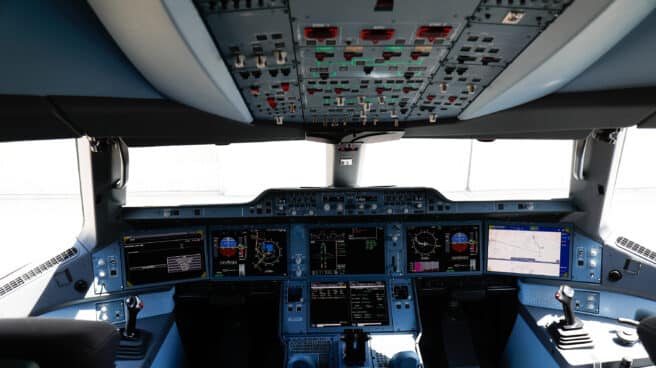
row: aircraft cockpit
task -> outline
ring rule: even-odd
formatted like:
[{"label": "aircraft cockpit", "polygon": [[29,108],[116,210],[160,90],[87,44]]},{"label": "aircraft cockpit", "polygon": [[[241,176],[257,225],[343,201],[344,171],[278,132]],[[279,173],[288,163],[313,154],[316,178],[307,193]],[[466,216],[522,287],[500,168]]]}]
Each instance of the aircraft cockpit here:
[{"label": "aircraft cockpit", "polygon": [[8,0],[0,3],[0,240],[0,367],[171,368],[177,367],[396,368],[654,367],[656,363],[656,254],[652,215],[656,199],[656,177],[652,162],[656,155],[656,0],[208,0],[62,1]]}]

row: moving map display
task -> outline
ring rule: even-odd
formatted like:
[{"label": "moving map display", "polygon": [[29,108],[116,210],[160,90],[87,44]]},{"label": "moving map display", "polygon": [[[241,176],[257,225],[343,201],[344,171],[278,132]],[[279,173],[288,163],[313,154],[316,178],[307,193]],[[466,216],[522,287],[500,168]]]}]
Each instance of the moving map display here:
[{"label": "moving map display", "polygon": [[571,239],[571,229],[566,226],[522,225],[488,225],[487,271],[492,272],[548,276],[553,277],[568,278],[570,274],[569,266]]}]

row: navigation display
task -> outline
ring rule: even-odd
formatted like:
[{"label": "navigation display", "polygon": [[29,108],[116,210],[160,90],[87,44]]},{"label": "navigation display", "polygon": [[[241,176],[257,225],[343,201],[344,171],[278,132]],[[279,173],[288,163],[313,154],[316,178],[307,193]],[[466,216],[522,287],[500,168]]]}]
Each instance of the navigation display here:
[{"label": "navigation display", "polygon": [[569,266],[571,239],[571,229],[566,226],[522,225],[488,225],[487,271],[492,272],[547,276],[562,278],[570,278]]},{"label": "navigation display", "polygon": [[278,229],[244,229],[216,230],[212,234],[213,272],[216,277],[229,276],[247,276],[251,275],[268,276],[285,276],[287,267],[286,260],[287,234],[286,228]]},{"label": "navigation display", "polygon": [[135,236],[125,236],[122,243],[126,276],[126,285],[131,286],[204,277],[206,276],[205,265],[204,235],[202,230],[191,232]]},{"label": "navigation display", "polygon": [[389,325],[389,320],[387,302],[386,283],[379,281],[372,282],[353,282],[311,283],[311,294],[310,317],[312,327],[367,326]]},{"label": "navigation display", "polygon": [[310,240],[311,275],[342,275],[365,274],[385,274],[384,231],[382,227],[356,227],[354,228],[333,228],[329,229],[323,228],[311,229],[309,234]]},{"label": "navigation display", "polygon": [[444,272],[469,272],[480,271],[480,225],[435,225],[433,226],[419,226],[407,227],[406,237],[408,265],[408,272],[413,273]]}]

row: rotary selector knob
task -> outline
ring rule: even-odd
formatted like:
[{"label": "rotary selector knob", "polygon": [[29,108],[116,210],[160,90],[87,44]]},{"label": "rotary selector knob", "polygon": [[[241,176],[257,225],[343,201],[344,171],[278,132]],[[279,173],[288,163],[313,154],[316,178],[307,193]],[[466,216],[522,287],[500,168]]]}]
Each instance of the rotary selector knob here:
[{"label": "rotary selector knob", "polygon": [[608,273],[608,277],[609,281],[614,282],[621,280],[623,275],[622,275],[621,271],[617,270],[612,270]]}]

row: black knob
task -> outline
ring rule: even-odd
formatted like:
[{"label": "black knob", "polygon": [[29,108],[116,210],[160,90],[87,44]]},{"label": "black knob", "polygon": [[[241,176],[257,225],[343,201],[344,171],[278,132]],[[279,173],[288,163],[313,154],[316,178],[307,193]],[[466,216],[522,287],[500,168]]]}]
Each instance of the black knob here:
[{"label": "black knob", "polygon": [[89,284],[84,280],[77,280],[74,285],[74,289],[79,292],[82,293],[86,292],[88,290],[89,286]]},{"label": "black knob", "polygon": [[608,274],[608,280],[612,282],[616,282],[622,279],[623,275],[622,275],[621,271],[617,270],[611,270]]}]

